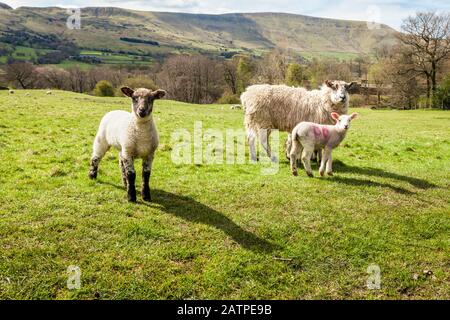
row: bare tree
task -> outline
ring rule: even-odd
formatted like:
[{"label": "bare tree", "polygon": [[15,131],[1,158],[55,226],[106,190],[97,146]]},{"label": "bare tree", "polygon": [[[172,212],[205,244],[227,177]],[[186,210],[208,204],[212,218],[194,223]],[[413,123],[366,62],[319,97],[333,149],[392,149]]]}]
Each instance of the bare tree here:
[{"label": "bare tree", "polygon": [[427,100],[429,105],[431,97],[435,94],[437,87],[437,75],[445,59],[449,58],[450,52],[450,14],[446,13],[440,14],[433,12],[419,12],[415,16],[411,16],[404,20],[402,27],[403,33],[398,35],[399,40],[407,49],[412,58],[412,67],[410,71],[423,74],[425,76],[427,84]]},{"label": "bare tree", "polygon": [[14,62],[7,65],[6,70],[6,80],[20,86],[21,88],[26,89],[34,88],[33,87],[36,81],[35,66],[28,62]]},{"label": "bare tree", "polygon": [[224,81],[230,91],[235,96],[238,92],[238,74],[237,70],[238,64],[238,59],[233,59],[224,61],[222,65],[222,66]]}]

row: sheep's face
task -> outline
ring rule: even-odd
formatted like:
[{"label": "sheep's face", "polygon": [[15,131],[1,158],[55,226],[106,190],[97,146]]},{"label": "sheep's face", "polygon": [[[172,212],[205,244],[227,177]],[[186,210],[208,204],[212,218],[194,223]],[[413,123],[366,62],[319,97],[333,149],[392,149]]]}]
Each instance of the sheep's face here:
[{"label": "sheep's face", "polygon": [[353,113],[350,115],[340,115],[332,111],[331,116],[335,121],[336,119],[336,125],[339,129],[343,130],[347,130],[350,128],[350,124],[352,120],[356,118],[358,115],[357,113]]},{"label": "sheep's face", "polygon": [[349,100],[349,96],[348,92],[356,83],[354,82],[348,83],[344,81],[334,81],[326,80],[325,85],[329,88],[333,90],[331,91],[330,92],[330,98],[332,103],[335,104],[346,104]]},{"label": "sheep's face", "polygon": [[124,87],[120,89],[124,94],[132,99],[132,111],[135,116],[140,119],[144,119],[151,115],[153,108],[153,102],[157,99],[161,99],[167,93],[163,90],[159,89],[155,91],[152,91],[148,89],[142,88],[134,90],[128,87]]}]

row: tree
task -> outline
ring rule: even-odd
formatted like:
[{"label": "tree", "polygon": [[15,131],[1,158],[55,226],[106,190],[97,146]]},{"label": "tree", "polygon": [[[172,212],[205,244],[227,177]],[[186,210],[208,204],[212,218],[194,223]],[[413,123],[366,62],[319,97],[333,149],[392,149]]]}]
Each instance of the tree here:
[{"label": "tree", "polygon": [[34,84],[36,81],[35,66],[28,62],[13,62],[8,64],[6,68],[6,79],[7,81],[19,86],[24,89],[28,89],[33,88]]},{"label": "tree", "polygon": [[222,65],[223,75],[225,83],[229,89],[232,95],[237,95],[239,89],[238,88],[238,71],[237,73],[239,59],[234,58],[233,59],[224,61]]},{"label": "tree", "polygon": [[303,82],[303,80],[306,80],[304,74],[303,69],[301,65],[297,63],[290,63],[287,68],[286,75],[285,83],[290,86],[302,86]]},{"label": "tree", "polygon": [[115,92],[114,88],[111,83],[105,80],[100,80],[95,87],[93,92],[95,96],[107,97],[111,97],[114,96]]},{"label": "tree", "polygon": [[250,58],[244,56],[239,58],[239,60],[237,68],[237,75],[238,93],[242,93],[250,84],[250,82],[254,75],[255,69],[255,67]]},{"label": "tree", "polygon": [[433,12],[419,12],[415,16],[411,16],[404,20],[402,27],[404,33],[400,33],[398,37],[401,42],[407,49],[413,60],[411,71],[425,76],[427,85],[427,105],[430,106],[431,98],[435,95],[437,88],[437,75],[445,59],[449,58],[450,52],[450,14],[446,13],[440,14]]},{"label": "tree", "polygon": [[257,74],[258,82],[261,82],[271,84],[282,84],[285,80],[287,67],[288,65],[286,55],[282,52],[278,50],[274,50],[264,55],[262,60],[257,64]]},{"label": "tree", "polygon": [[444,79],[440,85],[438,87],[436,91],[435,100],[435,105],[440,107],[443,109],[450,109],[450,74],[448,74]]},{"label": "tree", "polygon": [[377,91],[377,106],[380,106],[381,102],[381,97],[382,91],[387,81],[386,75],[385,64],[383,60],[380,60],[369,68],[368,76],[370,81],[375,84]]}]

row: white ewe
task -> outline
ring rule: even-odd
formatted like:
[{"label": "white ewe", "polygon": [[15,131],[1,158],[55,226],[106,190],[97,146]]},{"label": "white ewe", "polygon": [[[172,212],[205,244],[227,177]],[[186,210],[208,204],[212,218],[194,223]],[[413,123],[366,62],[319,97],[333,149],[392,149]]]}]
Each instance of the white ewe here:
[{"label": "white ewe", "polygon": [[143,158],[143,168],[142,175],[143,179],[141,192],[142,196],[145,201],[151,201],[149,182],[154,155],[159,143],[158,133],[152,115],[154,100],[162,98],[167,93],[163,90],[152,91],[144,88],[133,90],[127,87],[120,88],[124,94],[132,99],[132,113],[119,110],[109,112],[102,119],[96,136],[94,140],[93,153],[90,164],[89,176],[92,180],[96,178],[99,164],[101,160],[110,147],[112,146],[119,150],[119,161],[122,172],[122,179],[128,193],[128,200],[131,202],[136,202],[136,194],[135,183],[136,175],[134,167],[134,158]]},{"label": "white ewe", "polygon": [[348,110],[349,100],[348,90],[356,83],[347,83],[343,81],[328,81],[318,90],[309,91],[304,88],[299,88],[282,85],[256,85],[248,87],[246,91],[241,95],[241,101],[245,111],[244,125],[246,127],[252,162],[257,160],[256,154],[255,141],[257,135],[261,143],[267,154],[273,161],[277,161],[276,155],[272,155],[269,143],[269,137],[271,130],[276,129],[287,132],[291,132],[295,125],[302,121],[310,121],[322,124],[334,124],[333,119],[331,117],[331,112],[336,112],[342,114],[346,114]]},{"label": "white ewe", "polygon": [[331,116],[336,122],[335,126],[327,125],[322,125],[310,122],[301,122],[292,130],[292,146],[290,154],[290,163],[292,172],[294,176],[298,176],[297,169],[297,160],[300,155],[306,172],[308,176],[313,177],[310,162],[311,157],[315,149],[324,149],[319,170],[320,175],[323,176],[325,172],[325,167],[328,175],[332,175],[332,150],[338,146],[343,141],[350,126],[350,121],[357,117],[356,112],[349,116],[350,115],[340,115],[333,112]]},{"label": "white ewe", "polygon": [[9,94],[14,94],[15,93],[14,90],[9,90]]}]

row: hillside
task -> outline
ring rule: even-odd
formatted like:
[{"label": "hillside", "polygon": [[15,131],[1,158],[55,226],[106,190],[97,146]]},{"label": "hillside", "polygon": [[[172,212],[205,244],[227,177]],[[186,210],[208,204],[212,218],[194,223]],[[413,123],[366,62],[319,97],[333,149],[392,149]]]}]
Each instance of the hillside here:
[{"label": "hillside", "polygon": [[[0,24],[1,42],[27,47],[55,50],[48,42],[55,43],[64,47],[72,42],[78,48],[91,51],[87,55],[91,56],[100,55],[106,51],[110,54],[126,54],[141,57],[160,57],[171,53],[188,52],[206,52],[216,54],[227,52],[246,52],[257,55],[274,47],[289,49],[306,54],[334,54],[341,55],[368,53],[379,43],[393,43],[395,31],[387,26],[382,26],[377,30],[368,30],[366,22],[336,20],[281,13],[240,13],[217,15],[138,11],[115,8],[81,8],[81,30],[71,30],[66,27],[66,22],[69,15],[65,9],[52,7],[42,8],[22,7],[12,10],[0,5]],[[134,59],[138,62],[144,59]]]}]

